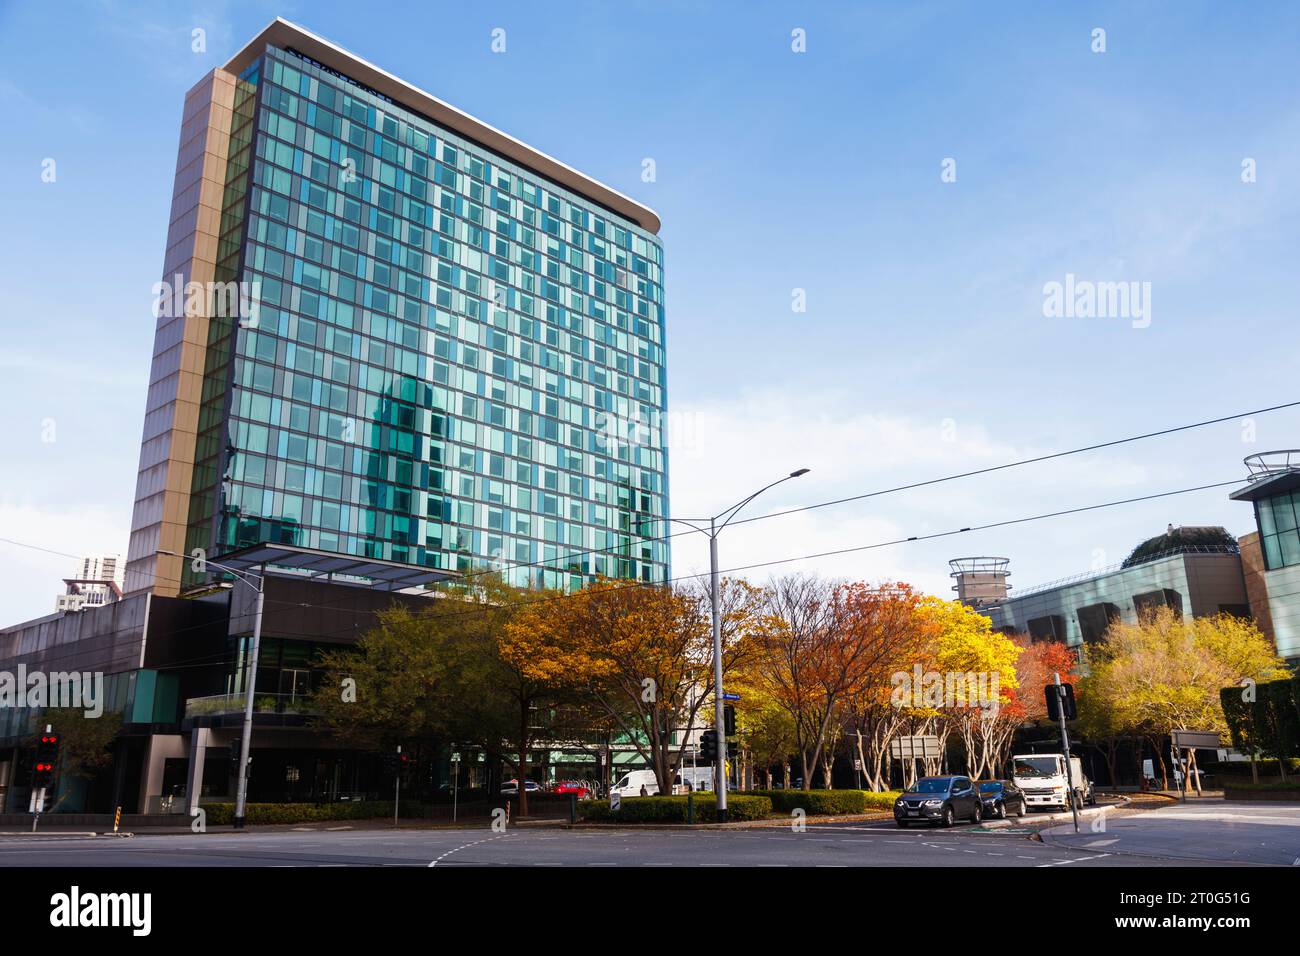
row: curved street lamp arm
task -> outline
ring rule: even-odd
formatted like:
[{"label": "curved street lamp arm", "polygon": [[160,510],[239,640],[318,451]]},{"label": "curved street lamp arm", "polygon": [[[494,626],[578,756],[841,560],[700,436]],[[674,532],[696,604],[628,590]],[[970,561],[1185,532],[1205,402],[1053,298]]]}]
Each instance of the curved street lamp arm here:
[{"label": "curved street lamp arm", "polygon": [[784,482],[801,476],[810,470],[805,468],[791,473],[761,488],[738,503],[718,514],[712,521],[717,522],[721,519],[721,523],[717,525],[715,533],[720,531],[735,518],[744,507],[768,490]]}]

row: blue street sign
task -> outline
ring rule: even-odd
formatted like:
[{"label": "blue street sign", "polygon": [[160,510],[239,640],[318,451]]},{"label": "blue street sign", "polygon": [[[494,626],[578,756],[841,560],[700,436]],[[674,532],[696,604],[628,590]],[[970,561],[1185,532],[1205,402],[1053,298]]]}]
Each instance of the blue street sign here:
[{"label": "blue street sign", "polygon": [[728,693],[722,693],[722,699],[726,701],[740,701],[741,699],[740,695],[736,694]]}]

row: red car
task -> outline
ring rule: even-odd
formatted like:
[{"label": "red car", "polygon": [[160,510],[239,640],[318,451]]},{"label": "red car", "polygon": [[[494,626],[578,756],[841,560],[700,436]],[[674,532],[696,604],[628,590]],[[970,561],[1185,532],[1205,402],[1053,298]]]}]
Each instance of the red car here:
[{"label": "red car", "polygon": [[576,794],[579,799],[588,799],[591,795],[589,788],[580,781],[570,780],[559,781],[553,785],[551,792],[558,794]]}]

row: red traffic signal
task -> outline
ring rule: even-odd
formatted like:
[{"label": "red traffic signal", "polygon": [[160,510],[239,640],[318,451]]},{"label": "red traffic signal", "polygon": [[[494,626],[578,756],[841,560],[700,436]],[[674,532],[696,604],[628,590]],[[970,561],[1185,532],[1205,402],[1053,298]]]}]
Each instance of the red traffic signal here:
[{"label": "red traffic signal", "polygon": [[33,774],[33,786],[40,788],[49,787],[55,783],[55,765],[58,759],[59,745],[59,735],[47,732],[41,735],[37,744]]}]

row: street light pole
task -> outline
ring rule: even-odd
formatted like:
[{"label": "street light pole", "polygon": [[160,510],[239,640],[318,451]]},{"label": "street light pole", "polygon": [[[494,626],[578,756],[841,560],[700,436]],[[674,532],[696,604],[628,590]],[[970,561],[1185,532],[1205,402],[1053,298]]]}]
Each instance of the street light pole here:
[{"label": "street light pole", "polygon": [[[210,566],[234,575],[241,581],[255,590],[254,625],[251,646],[246,662],[245,701],[240,750],[240,764],[237,770],[237,788],[236,803],[233,823],[236,830],[242,830],[245,826],[251,740],[255,702],[256,678],[263,618],[265,570],[254,578],[255,584],[245,572],[204,558],[204,567]],[[172,556],[185,557],[172,551],[158,550],[157,553]]]},{"label": "street light pole", "polygon": [[237,794],[233,828],[243,830],[245,825],[251,741],[255,700],[256,676],[259,656],[264,604],[263,578],[259,577],[256,591],[254,629],[246,673],[246,694],[237,783]]},{"label": "street light pole", "polygon": [[[727,781],[726,768],[725,705],[722,683],[723,678],[718,547],[717,537],[745,506],[771,488],[788,480],[808,473],[811,469],[801,468],[761,488],[738,503],[707,519],[687,519],[671,518],[667,520],[680,522],[706,535],[710,542],[710,589],[712,638],[714,665],[714,727],[718,748],[715,770],[716,820],[720,823],[727,823]],[[703,526],[706,520],[708,524],[707,531]]]},{"label": "street light pole", "polygon": [[715,786],[717,821],[721,823],[727,822],[727,800],[725,724],[724,710],[725,702],[722,695],[723,667],[721,632],[717,529],[715,521],[711,521],[709,537],[710,549],[710,570],[711,617],[714,670],[715,726],[718,756],[715,761]]}]

